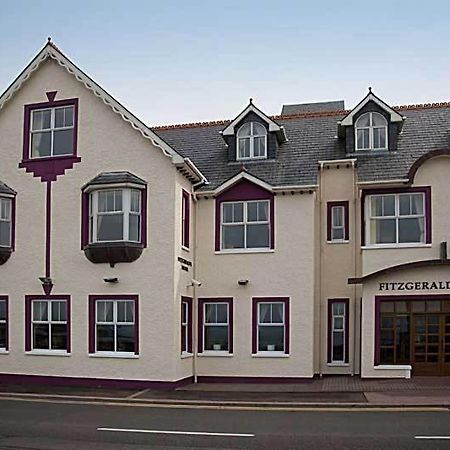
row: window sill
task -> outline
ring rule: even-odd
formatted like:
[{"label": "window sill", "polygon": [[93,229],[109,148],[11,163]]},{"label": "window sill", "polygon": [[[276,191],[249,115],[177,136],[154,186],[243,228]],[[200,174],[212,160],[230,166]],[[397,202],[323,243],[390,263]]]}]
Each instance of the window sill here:
[{"label": "window sill", "polygon": [[347,244],[351,241],[347,240],[327,240],[327,244]]},{"label": "window sill", "polygon": [[0,349],[0,355],[2,355],[9,354],[9,350],[4,349]]},{"label": "window sill", "polygon": [[191,358],[193,357],[193,353],[186,352],[182,352],[180,356],[181,359]]},{"label": "window sill", "polygon": [[52,350],[33,350],[25,352],[26,355],[39,356],[53,356],[66,357],[70,357],[71,353],[66,352],[68,351]]},{"label": "window sill", "polygon": [[411,371],[412,370],[412,366],[410,365],[377,365],[379,366],[374,366],[374,369],[377,370],[407,370]]},{"label": "window sill", "polygon": [[362,246],[360,250],[371,250],[388,249],[392,249],[413,248],[431,248],[433,244],[416,244],[412,243],[414,244],[378,244]]},{"label": "window sill", "polygon": [[234,356],[233,353],[229,353],[228,351],[205,351],[201,353],[198,353],[197,357],[232,357]]},{"label": "window sill", "polygon": [[96,358],[104,358],[123,359],[139,359],[139,355],[133,354],[135,353],[105,352],[100,352],[96,353],[93,353],[89,354],[89,357]]},{"label": "window sill", "polygon": [[187,247],[182,245],[181,248],[182,250],[186,252],[190,252],[190,248]]},{"label": "window sill", "polygon": [[349,367],[349,363],[335,362],[331,362],[333,363],[327,363],[327,366],[330,367]]},{"label": "window sill", "polygon": [[257,358],[289,358],[291,354],[287,354],[283,352],[272,352],[268,351],[266,352],[260,352],[252,354],[252,357]]},{"label": "window sill", "polygon": [[244,254],[265,253],[274,253],[274,249],[263,248],[261,249],[235,249],[225,250],[215,251],[215,254]]}]

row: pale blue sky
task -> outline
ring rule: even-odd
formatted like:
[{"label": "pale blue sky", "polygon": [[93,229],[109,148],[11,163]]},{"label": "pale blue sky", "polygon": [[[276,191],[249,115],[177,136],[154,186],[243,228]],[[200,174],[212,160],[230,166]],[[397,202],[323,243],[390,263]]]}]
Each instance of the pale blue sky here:
[{"label": "pale blue sky", "polygon": [[133,112],[150,125],[231,118],[237,115],[251,97],[267,114],[279,114],[282,104],[344,99],[347,107],[352,107],[366,94],[368,85],[373,86],[374,92],[393,105],[450,100],[450,1],[374,1],[298,1],[234,0],[216,1],[184,0],[138,1],[110,0],[59,2],[44,0],[0,0],[0,88],[2,92],[44,44],[48,35],[80,67]]}]

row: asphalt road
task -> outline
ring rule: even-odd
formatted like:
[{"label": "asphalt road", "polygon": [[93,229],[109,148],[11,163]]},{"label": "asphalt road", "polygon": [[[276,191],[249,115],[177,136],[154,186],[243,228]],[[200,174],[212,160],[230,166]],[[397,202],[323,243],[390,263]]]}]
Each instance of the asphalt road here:
[{"label": "asphalt road", "polygon": [[[165,408],[79,404],[0,400],[0,449],[11,449],[140,449],[176,450],[185,449],[268,449],[272,450],[285,449],[384,449],[450,449],[450,411],[294,411],[267,411]],[[416,439],[417,435],[428,439]]]}]

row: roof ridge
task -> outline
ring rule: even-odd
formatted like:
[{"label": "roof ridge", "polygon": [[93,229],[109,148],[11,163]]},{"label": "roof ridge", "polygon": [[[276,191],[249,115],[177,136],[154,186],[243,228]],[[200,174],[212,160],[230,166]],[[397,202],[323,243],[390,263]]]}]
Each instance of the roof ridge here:
[{"label": "roof ridge", "polygon": [[[176,129],[182,129],[206,127],[221,125],[227,125],[233,121],[230,119],[224,119],[220,120],[208,121],[185,123],[162,125],[150,127],[152,130],[161,131]],[[327,117],[337,115],[345,115],[353,110],[341,110],[339,111],[304,112],[286,115],[276,115],[268,116],[271,120],[307,118]],[[431,102],[433,103],[414,104],[394,106],[391,108],[397,111],[431,109],[450,107],[450,102]]]}]

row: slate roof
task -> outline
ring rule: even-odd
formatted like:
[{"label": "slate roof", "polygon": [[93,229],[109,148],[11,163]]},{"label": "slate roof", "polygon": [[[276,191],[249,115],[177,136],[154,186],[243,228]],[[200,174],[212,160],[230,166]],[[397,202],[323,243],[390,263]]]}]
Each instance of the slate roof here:
[{"label": "slate roof", "polygon": [[341,111],[345,109],[344,100],[340,100],[338,101],[320,102],[314,103],[292,104],[287,105],[283,105],[281,113],[282,116],[302,113],[315,112],[322,112]]},{"label": "slate roof", "polygon": [[91,185],[116,184],[117,183],[131,183],[143,185],[148,184],[144,180],[126,171],[122,171],[120,172],[103,172],[98,175],[86,184],[86,186]]},{"label": "slate roof", "polygon": [[[394,108],[406,117],[398,142],[398,150],[393,152],[373,153],[346,153],[344,140],[337,137],[337,124],[349,111],[343,111],[332,113],[308,113],[275,117],[278,123],[284,126],[288,141],[280,146],[276,160],[245,161],[245,167],[248,172],[268,183],[277,186],[300,185],[317,185],[318,161],[351,158],[357,158],[358,181],[375,181],[399,179],[406,179],[411,165],[421,156],[433,150],[450,149],[450,103],[438,104],[398,107]],[[226,144],[219,133],[230,121],[217,122],[153,128],[171,146],[184,157],[189,157],[209,181],[209,185],[201,187],[200,190],[212,190],[241,171],[242,162],[228,162]]]},{"label": "slate roof", "polygon": [[4,183],[0,181],[0,194],[14,195],[17,193],[7,185]]}]

